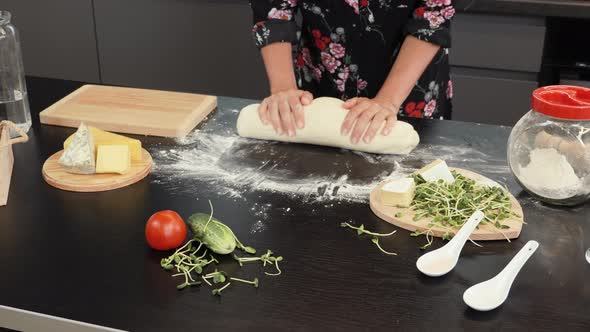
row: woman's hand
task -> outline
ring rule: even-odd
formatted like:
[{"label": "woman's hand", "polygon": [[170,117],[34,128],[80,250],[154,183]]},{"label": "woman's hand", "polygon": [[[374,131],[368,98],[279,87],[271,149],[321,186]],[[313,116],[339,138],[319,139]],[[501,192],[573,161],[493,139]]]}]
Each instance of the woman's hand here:
[{"label": "woman's hand", "polygon": [[371,99],[365,98],[354,98],[344,102],[343,108],[350,109],[341,127],[342,135],[347,135],[351,132],[351,140],[353,144],[357,144],[361,138],[366,143],[370,143],[374,138],[385,121],[382,133],[384,135],[388,135],[397,120],[397,114],[399,110],[398,106],[386,101],[375,98]]},{"label": "woman's hand", "polygon": [[263,100],[258,110],[261,121],[266,125],[271,123],[276,132],[280,135],[286,134],[290,136],[294,136],[296,132],[296,128],[301,130],[305,125],[303,106],[308,105],[312,102],[313,96],[310,92],[294,89],[290,89],[274,93]]}]

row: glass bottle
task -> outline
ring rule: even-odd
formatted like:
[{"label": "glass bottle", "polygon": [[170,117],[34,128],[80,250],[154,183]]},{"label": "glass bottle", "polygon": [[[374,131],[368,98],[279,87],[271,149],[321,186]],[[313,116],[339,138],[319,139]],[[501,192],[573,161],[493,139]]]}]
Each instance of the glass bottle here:
[{"label": "glass bottle", "polygon": [[590,88],[563,85],[543,87],[535,90],[532,97],[532,110],[522,117],[512,130],[509,140],[508,149],[508,161],[512,171],[520,185],[533,196],[546,203],[558,205],[574,205],[584,203],[590,199]]},{"label": "glass bottle", "polygon": [[[26,87],[25,76],[18,32],[13,24],[11,24],[11,16],[10,12],[0,10],[0,120],[8,120],[14,123],[25,132],[28,132],[31,126],[31,118]],[[11,133],[14,137],[17,133]]]}]

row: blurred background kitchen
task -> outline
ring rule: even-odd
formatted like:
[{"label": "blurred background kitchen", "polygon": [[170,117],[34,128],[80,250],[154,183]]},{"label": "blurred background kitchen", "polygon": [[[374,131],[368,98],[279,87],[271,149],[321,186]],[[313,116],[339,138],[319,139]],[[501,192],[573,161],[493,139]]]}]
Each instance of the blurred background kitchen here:
[{"label": "blurred background kitchen", "polygon": [[[248,0],[0,0],[0,9],[10,11],[14,23],[20,31],[26,76],[71,80],[86,82],[192,92],[257,99],[265,97],[268,88],[262,61],[251,39],[252,15]],[[454,82],[454,120],[468,121],[512,126],[529,110],[531,93],[536,87],[555,84],[590,85],[590,0],[453,0],[458,13],[452,24],[453,46],[451,50],[452,75]]]}]

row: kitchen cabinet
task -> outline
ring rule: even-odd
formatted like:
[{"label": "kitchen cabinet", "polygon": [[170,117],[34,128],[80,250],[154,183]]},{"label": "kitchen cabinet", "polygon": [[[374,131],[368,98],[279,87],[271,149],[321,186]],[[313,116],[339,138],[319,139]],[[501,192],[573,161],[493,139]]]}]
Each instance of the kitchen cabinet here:
[{"label": "kitchen cabinet", "polygon": [[[116,85],[203,93],[259,99],[268,94],[268,83],[261,58],[251,39],[252,18],[248,1],[224,0],[57,0],[48,3],[29,0],[0,0],[0,8],[12,11],[22,35],[26,71],[28,75]],[[454,119],[510,125],[518,118],[510,109],[522,112],[527,110],[531,91],[536,87],[541,66],[546,31],[545,18],[486,14],[462,11],[457,14],[452,24],[452,47],[450,51],[450,61],[455,82]]]},{"label": "kitchen cabinet", "polygon": [[452,78],[454,83],[453,114],[453,120],[512,126],[531,108],[530,103],[532,93],[538,86],[535,75],[519,73],[496,72],[488,70],[454,68]]},{"label": "kitchen cabinet", "polygon": [[172,0],[94,0],[96,11],[96,29],[100,55],[101,72],[103,83],[149,88],[195,92],[253,98],[262,98],[268,90],[265,74],[259,53],[253,44],[251,35],[252,23],[251,12],[248,2]]},{"label": "kitchen cabinet", "polygon": [[541,67],[545,34],[545,20],[541,18],[517,17],[485,15],[467,14],[459,13],[452,22],[452,51],[450,55],[450,64],[458,66],[530,72],[539,72]]},{"label": "kitchen cabinet", "polygon": [[453,120],[485,123],[512,126],[530,109],[530,100],[532,92],[538,87],[538,74],[541,69],[546,28],[544,18],[499,16],[459,13],[452,24],[452,47],[450,51],[451,75],[454,83]]},{"label": "kitchen cabinet", "polygon": [[27,75],[83,81],[95,83],[100,81],[98,59],[94,28],[92,0],[57,0],[45,1],[23,0],[0,0],[0,10],[9,10],[12,14],[13,22],[20,32],[24,63]]}]

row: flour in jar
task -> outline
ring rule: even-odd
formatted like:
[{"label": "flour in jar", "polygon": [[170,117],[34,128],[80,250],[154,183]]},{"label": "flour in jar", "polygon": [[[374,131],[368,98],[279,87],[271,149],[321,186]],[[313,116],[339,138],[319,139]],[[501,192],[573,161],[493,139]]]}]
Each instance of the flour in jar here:
[{"label": "flour in jar", "polygon": [[528,189],[541,196],[553,199],[566,199],[577,195],[583,186],[583,181],[576,174],[573,168],[566,157],[553,148],[538,148],[531,151],[529,164],[525,167],[518,165],[518,178]]}]

